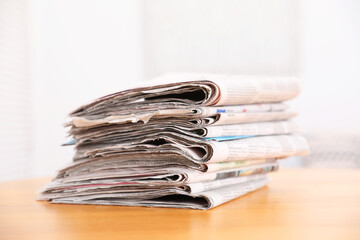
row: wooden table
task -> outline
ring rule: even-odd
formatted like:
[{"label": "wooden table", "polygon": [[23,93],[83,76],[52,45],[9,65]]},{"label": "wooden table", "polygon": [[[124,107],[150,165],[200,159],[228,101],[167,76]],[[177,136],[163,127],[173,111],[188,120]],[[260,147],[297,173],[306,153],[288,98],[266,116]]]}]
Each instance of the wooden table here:
[{"label": "wooden table", "polygon": [[223,205],[209,211],[153,208],[105,206],[71,205],[50,204],[46,202],[35,201],[36,191],[50,179],[35,179],[0,183],[0,239],[155,239],[197,239],[335,239],[360,239],[360,170],[350,170],[282,169],[272,175],[272,181],[269,186]]}]

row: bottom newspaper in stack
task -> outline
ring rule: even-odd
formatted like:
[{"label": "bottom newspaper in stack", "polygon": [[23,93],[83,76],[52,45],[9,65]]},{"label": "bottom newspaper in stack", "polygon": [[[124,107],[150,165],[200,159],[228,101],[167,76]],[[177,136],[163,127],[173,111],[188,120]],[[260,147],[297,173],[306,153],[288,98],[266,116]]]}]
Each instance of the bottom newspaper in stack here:
[{"label": "bottom newspaper in stack", "polygon": [[265,173],[276,170],[278,167],[276,162],[270,162],[268,163],[234,169],[215,172],[204,173],[202,174],[192,170],[181,169],[176,167],[167,169],[163,171],[149,171],[145,169],[136,173],[128,172],[128,177],[121,177],[115,176],[105,179],[103,178],[97,179],[96,176],[103,177],[99,174],[79,175],[69,175],[69,177],[61,176],[43,189],[43,193],[39,200],[50,200],[55,203],[89,204],[112,205],[143,206],[172,207],[204,209],[209,209],[247,193],[253,191],[266,185],[269,180]]},{"label": "bottom newspaper in stack", "polygon": [[265,159],[248,159],[244,156],[235,161],[213,162],[211,159],[205,162],[193,161],[177,153],[149,151],[138,151],[134,149],[129,153],[121,151],[110,154],[96,155],[92,157],[74,161],[71,165],[61,170],[53,181],[41,190],[40,200],[49,200],[53,203],[114,205],[161,207],[171,207],[201,209],[209,209],[265,186],[269,181],[267,173],[278,169],[277,159],[293,155],[301,155],[307,152],[307,143],[301,136],[294,135],[280,136],[273,136],[257,137],[221,142],[224,144],[228,143],[233,145],[237,143],[248,146],[248,155],[255,156],[263,155]]}]

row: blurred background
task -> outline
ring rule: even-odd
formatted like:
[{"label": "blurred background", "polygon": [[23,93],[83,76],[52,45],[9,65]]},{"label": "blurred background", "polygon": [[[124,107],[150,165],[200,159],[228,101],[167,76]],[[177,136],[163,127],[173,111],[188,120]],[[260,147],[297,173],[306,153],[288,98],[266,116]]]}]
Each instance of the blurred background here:
[{"label": "blurred background", "polygon": [[54,175],[56,170],[71,161],[73,152],[71,147],[60,147],[67,136],[62,125],[68,113],[77,106],[95,98],[127,87],[134,82],[148,79],[162,73],[174,71],[224,73],[228,74],[295,75],[301,79],[303,87],[301,96],[289,104],[300,114],[297,120],[310,143],[313,154],[303,159],[298,158],[282,161],[283,166],[298,167],[337,167],[360,168],[360,44],[360,0],[319,0],[315,1],[261,0],[154,0],[150,1],[132,0],[0,0],[0,181],[33,177]]}]

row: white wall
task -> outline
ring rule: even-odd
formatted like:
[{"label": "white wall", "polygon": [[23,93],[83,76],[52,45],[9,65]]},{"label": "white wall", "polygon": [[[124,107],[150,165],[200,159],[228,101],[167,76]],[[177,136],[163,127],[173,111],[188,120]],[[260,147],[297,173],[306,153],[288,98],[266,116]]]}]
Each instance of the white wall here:
[{"label": "white wall", "polygon": [[125,87],[132,82],[139,80],[142,76],[140,16],[138,2],[130,0],[124,1],[118,1],[114,0],[106,1],[67,0],[63,1],[51,0],[33,0],[30,8],[33,43],[33,64],[34,72],[33,76],[34,82],[33,86],[34,98],[34,159],[32,173],[36,175],[53,175],[55,170],[71,161],[73,152],[71,147],[60,147],[65,140],[66,133],[62,126],[68,113],[76,107],[93,99]]},{"label": "white wall", "polygon": [[31,100],[32,92],[28,90],[31,85],[29,62],[29,53],[27,11],[27,2],[24,0],[0,0],[0,180],[19,178],[29,176],[28,172],[32,165],[33,159],[32,130],[32,104]]},{"label": "white wall", "polygon": [[360,134],[360,77],[360,1],[354,0],[319,0],[317,1],[305,0],[299,2],[299,21],[300,25],[299,34],[299,71],[301,79],[303,82],[303,92],[293,105],[301,114],[298,120],[303,127],[304,131],[309,132],[319,131],[325,133],[329,131],[336,132],[349,132],[353,134]]},{"label": "white wall", "polygon": [[246,74],[268,74],[273,75],[296,74],[298,65],[298,52],[297,43],[298,37],[297,8],[295,1],[279,0],[195,0],[153,0],[151,1],[143,1],[143,20],[144,68],[145,76],[150,77],[167,71],[183,71],[229,73]]},{"label": "white wall", "polygon": [[[1,169],[12,164],[6,174],[0,172],[4,179],[49,175],[53,175],[55,170],[71,161],[72,149],[59,146],[66,139],[62,125],[68,112],[78,105],[101,95],[115,91],[143,78],[169,71],[186,71],[281,75],[299,75],[303,82],[303,94],[291,105],[301,113],[298,120],[305,132],[322,131],[349,131],[357,134],[360,129],[360,109],[357,105],[360,101],[360,2],[355,0],[286,1],[282,0],[159,0],[146,1],[126,0],[121,1],[111,0],[99,1],[71,0],[0,0],[0,24],[0,43],[0,71],[1,111],[9,110],[7,118],[1,117]],[[12,134],[15,129],[18,135]],[[14,109],[19,112],[10,112]]]}]

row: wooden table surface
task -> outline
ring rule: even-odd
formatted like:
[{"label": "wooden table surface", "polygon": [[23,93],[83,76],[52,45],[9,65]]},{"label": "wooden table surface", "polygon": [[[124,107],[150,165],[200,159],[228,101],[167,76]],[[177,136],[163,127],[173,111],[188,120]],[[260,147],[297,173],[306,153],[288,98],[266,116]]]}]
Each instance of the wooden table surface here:
[{"label": "wooden table surface", "polygon": [[0,239],[155,239],[262,239],[360,239],[360,170],[281,169],[271,175],[272,181],[269,186],[208,211],[175,209],[107,206],[71,205],[51,204],[35,200],[37,190],[50,179],[34,179],[0,183]]}]

